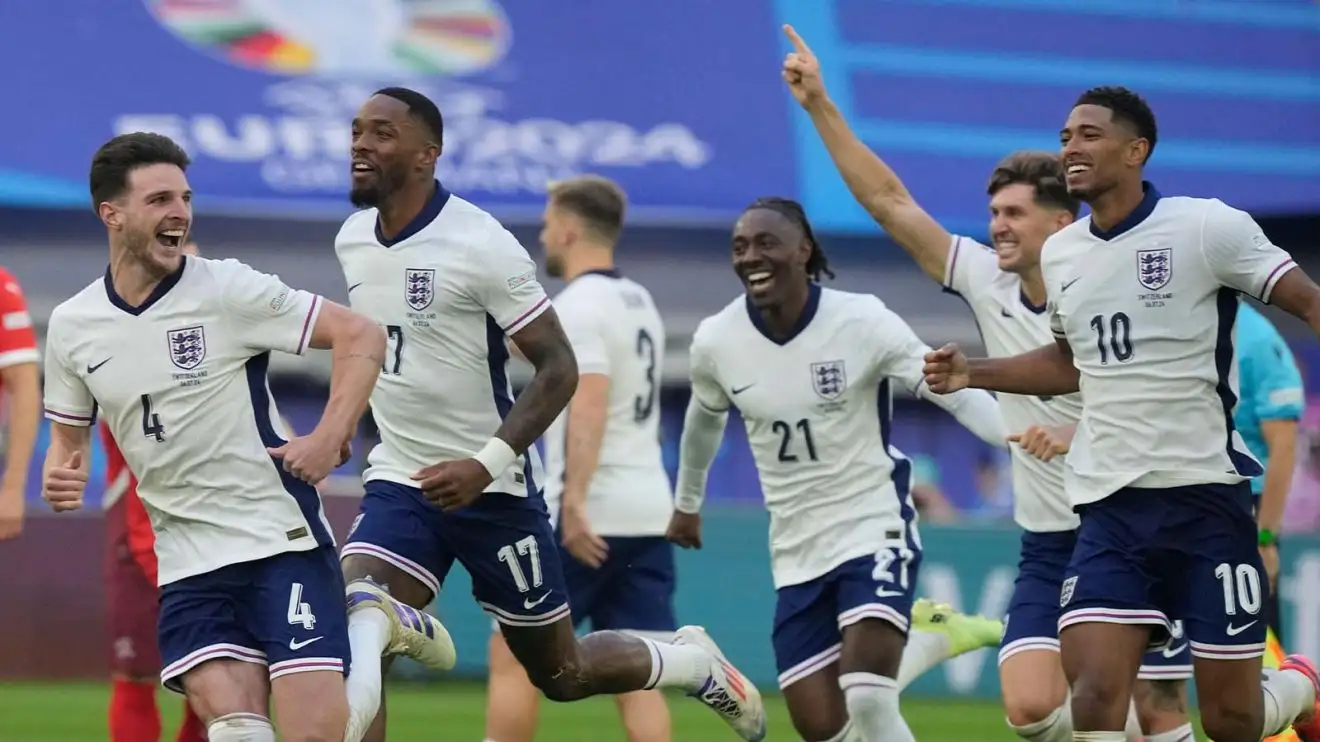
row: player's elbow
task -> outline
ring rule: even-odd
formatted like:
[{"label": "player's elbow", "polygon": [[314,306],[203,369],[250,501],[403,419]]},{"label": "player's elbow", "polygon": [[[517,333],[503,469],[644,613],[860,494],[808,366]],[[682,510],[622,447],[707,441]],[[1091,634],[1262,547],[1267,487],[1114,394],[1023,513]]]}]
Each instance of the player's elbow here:
[{"label": "player's elbow", "polygon": [[331,342],[332,347],[340,346],[358,353],[375,357],[383,357],[386,349],[386,334],[384,328],[362,315],[347,310],[339,331]]}]

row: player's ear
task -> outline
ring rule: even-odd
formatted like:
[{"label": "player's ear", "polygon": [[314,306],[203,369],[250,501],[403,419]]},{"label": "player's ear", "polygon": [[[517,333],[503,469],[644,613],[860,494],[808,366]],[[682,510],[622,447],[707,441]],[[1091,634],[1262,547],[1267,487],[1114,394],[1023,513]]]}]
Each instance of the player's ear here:
[{"label": "player's ear", "polygon": [[123,227],[123,216],[122,211],[113,204],[108,202],[101,202],[98,206],[98,216],[108,228],[118,229]]},{"label": "player's ear", "polygon": [[1143,138],[1138,137],[1131,140],[1127,146],[1126,158],[1127,162],[1130,166],[1139,167],[1145,163],[1149,149],[1149,141]]},{"label": "player's ear", "polygon": [[434,168],[441,154],[441,146],[433,144],[429,144],[422,148],[420,155],[420,163],[423,168]]}]

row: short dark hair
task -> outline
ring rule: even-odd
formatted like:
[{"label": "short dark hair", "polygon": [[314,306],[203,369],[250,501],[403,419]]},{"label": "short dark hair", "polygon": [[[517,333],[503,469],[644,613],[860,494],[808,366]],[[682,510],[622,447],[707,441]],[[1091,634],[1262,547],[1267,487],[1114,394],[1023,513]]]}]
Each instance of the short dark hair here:
[{"label": "short dark hair", "polygon": [[801,204],[795,200],[779,197],[762,197],[753,202],[745,211],[756,209],[767,209],[776,212],[797,224],[812,247],[806,266],[806,271],[813,282],[819,282],[823,276],[832,279],[836,276],[829,267],[828,260],[817,239]]},{"label": "short dark hair", "polygon": [[1113,120],[1122,122],[1134,129],[1138,137],[1146,139],[1150,145],[1145,159],[1148,161],[1156,146],[1158,133],[1155,116],[1146,100],[1136,93],[1122,86],[1100,86],[1085,91],[1073,106],[1088,105],[1095,105],[1110,109]]},{"label": "short dark hair", "polygon": [[186,171],[191,161],[186,152],[170,138],[156,133],[135,132],[116,136],[102,145],[93,156],[89,178],[90,191],[94,210],[103,202],[116,200],[124,195],[128,188],[128,180],[131,172],[139,168],[157,164],[172,164]]},{"label": "short dark hair", "polygon": [[1034,202],[1043,207],[1068,210],[1074,217],[1080,212],[1080,201],[1069,194],[1059,156],[1050,152],[1025,150],[1012,153],[998,163],[992,172],[987,185],[987,194],[992,197],[1005,187],[1021,183],[1034,189]]},{"label": "short dark hair", "polygon": [[373,95],[382,95],[393,98],[405,104],[408,108],[409,114],[419,120],[434,139],[436,146],[443,148],[443,138],[444,128],[442,115],[436,104],[422,93],[403,87],[386,87],[376,91]]},{"label": "short dark hair", "polygon": [[606,177],[595,175],[584,175],[550,183],[547,192],[552,204],[575,214],[602,238],[612,243],[617,240],[622,231],[627,205],[626,194],[618,184]]}]

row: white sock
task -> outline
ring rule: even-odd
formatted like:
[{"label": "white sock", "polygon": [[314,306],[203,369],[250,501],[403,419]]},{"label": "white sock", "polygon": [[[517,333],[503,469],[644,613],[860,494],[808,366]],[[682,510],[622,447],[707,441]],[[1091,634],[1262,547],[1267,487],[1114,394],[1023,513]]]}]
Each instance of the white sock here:
[{"label": "white sock", "polygon": [[914,628],[910,630],[907,643],[903,653],[896,680],[899,690],[906,689],[911,683],[934,667],[950,658],[951,654],[950,638],[945,634],[940,632],[926,631]]},{"label": "white sock", "polygon": [[642,637],[635,637],[647,645],[651,655],[651,670],[650,677],[643,689],[674,687],[689,692],[699,691],[710,675],[711,656],[704,648],[689,644],[673,644],[656,641]]},{"label": "white sock", "polygon": [[1135,702],[1130,702],[1128,712],[1125,729],[1126,740],[1129,742],[1138,742],[1143,739],[1143,733],[1138,712],[1136,708]]},{"label": "white sock", "polygon": [[1023,726],[1017,726],[1009,725],[1018,736],[1032,742],[1071,742],[1073,735],[1070,701],[1065,699],[1065,703],[1043,719]]},{"label": "white sock", "polygon": [[1173,730],[1154,735],[1148,736],[1144,738],[1145,742],[1195,742],[1195,736],[1192,724],[1188,723]]},{"label": "white sock", "polygon": [[850,720],[856,731],[855,737],[862,742],[916,742],[901,713],[899,706],[899,691],[896,680],[875,674],[855,672],[840,675],[839,684],[843,691]]},{"label": "white sock", "polygon": [[257,714],[235,713],[216,718],[207,726],[207,735],[210,742],[275,742],[276,738],[273,726],[267,718]]},{"label": "white sock", "polygon": [[1073,734],[1073,742],[1125,742],[1127,739],[1126,732],[1120,731],[1091,731],[1087,732],[1075,731]]},{"label": "white sock", "polygon": [[1288,728],[1297,718],[1312,708],[1315,702],[1315,689],[1309,678],[1299,672],[1291,670],[1282,671],[1269,669],[1262,669],[1262,688],[1264,696],[1264,726],[1262,739],[1276,735]]},{"label": "white sock", "polygon": [[360,742],[379,711],[382,693],[382,665],[381,658],[389,641],[392,632],[390,620],[381,609],[372,607],[355,610],[348,618],[348,632],[351,651],[351,664],[345,685],[349,709],[349,719],[345,735],[345,742]]}]

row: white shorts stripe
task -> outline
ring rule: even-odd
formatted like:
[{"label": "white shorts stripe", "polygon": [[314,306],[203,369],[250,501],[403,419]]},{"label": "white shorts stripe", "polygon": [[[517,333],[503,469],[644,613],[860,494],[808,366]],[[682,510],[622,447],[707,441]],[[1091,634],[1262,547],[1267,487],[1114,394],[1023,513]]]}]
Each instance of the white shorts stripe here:
[{"label": "white shorts stripe", "polygon": [[570,614],[569,604],[565,603],[545,613],[533,615],[519,615],[510,613],[488,603],[478,601],[478,605],[489,615],[500,623],[508,626],[525,627],[543,626],[554,623]]},{"label": "white shorts stripe", "polygon": [[998,657],[998,664],[1002,665],[1005,661],[1017,654],[1034,651],[1047,651],[1055,653],[1060,653],[1060,644],[1058,638],[1038,637],[1024,637],[1001,647]]},{"label": "white shorts stripe", "polygon": [[220,659],[230,659],[257,664],[266,665],[266,654],[262,651],[234,644],[222,643],[207,646],[194,651],[165,667],[161,672],[161,681],[163,686],[175,692],[182,693],[182,686],[173,682],[191,670],[205,662]]},{"label": "white shorts stripe", "polygon": [[798,681],[809,676],[838,661],[841,653],[841,644],[837,644],[815,655],[780,673],[778,681],[781,690]]},{"label": "white shorts stripe", "polygon": [[341,562],[345,557],[352,555],[361,555],[373,557],[386,562],[398,568],[416,579],[430,590],[433,597],[438,595],[440,591],[440,582],[431,572],[419,564],[374,544],[363,542],[349,542],[342,549],[340,555]]},{"label": "white shorts stripe", "polygon": [[909,619],[897,610],[885,604],[874,603],[857,606],[839,614],[837,618],[837,624],[840,630],[846,627],[864,619],[879,619],[890,623],[903,632],[907,632],[909,628]]},{"label": "white shorts stripe", "polygon": [[306,658],[282,661],[271,665],[269,669],[269,676],[272,680],[283,676],[301,673],[326,671],[343,674],[344,669],[342,660],[338,658],[328,657]]}]

